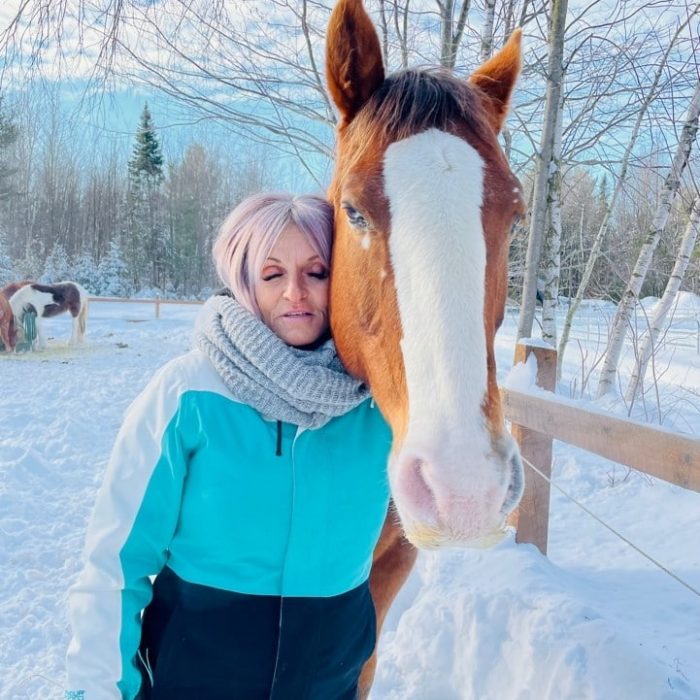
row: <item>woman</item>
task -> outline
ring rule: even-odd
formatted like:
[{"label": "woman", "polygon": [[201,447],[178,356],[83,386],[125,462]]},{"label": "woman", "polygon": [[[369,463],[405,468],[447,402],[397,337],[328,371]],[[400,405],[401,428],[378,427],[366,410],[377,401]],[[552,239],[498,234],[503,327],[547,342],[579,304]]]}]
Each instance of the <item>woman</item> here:
[{"label": "woman", "polygon": [[375,647],[374,610],[367,583],[373,550],[387,511],[389,493],[385,469],[391,434],[363,385],[345,374],[329,339],[328,296],[332,211],[324,199],[273,194],[253,196],[234,209],[222,227],[213,252],[219,276],[229,290],[207,301],[195,326],[195,350],[163,366],[129,409],[115,445],[87,535],[85,569],[69,595],[73,637],[68,653],[69,699],[230,700],[342,700],[355,698],[358,674]]}]

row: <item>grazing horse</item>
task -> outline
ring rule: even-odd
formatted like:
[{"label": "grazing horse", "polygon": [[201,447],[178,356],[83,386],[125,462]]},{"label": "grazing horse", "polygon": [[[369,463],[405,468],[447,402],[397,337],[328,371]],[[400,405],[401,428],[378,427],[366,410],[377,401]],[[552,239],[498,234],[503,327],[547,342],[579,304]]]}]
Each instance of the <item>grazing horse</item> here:
[{"label": "grazing horse", "polygon": [[41,350],[46,346],[46,342],[41,319],[52,317],[64,312],[69,312],[73,318],[72,336],[70,340],[71,344],[81,343],[84,338],[88,308],[88,293],[82,286],[74,282],[65,281],[60,283],[49,285],[31,282],[20,287],[10,298],[9,302],[20,327],[25,313],[31,309],[35,310],[37,317],[36,329],[37,333],[36,347]]},{"label": "grazing horse", "polygon": [[[386,77],[377,33],[360,0],[340,0],[330,17],[326,47],[326,75],[330,93],[339,111],[335,170],[329,193],[335,212],[330,309],[332,331],[340,356],[351,374],[366,381],[392,430],[393,440],[388,470],[393,502],[375,552],[370,582],[380,630],[390,604],[412,568],[418,548],[492,544],[503,535],[506,518],[522,496],[523,472],[516,444],[505,429],[495,372],[494,336],[503,319],[506,294],[509,235],[514,221],[524,213],[520,184],[511,171],[498,140],[521,64],[520,31],[514,33],[501,51],[464,80],[442,71],[408,70]],[[360,679],[360,698],[368,695],[377,660],[372,656]]]},{"label": "grazing horse", "polygon": [[29,284],[35,284],[34,280],[23,280],[16,282],[10,283],[6,285],[0,289],[0,293],[8,300],[13,296],[15,292],[19,290],[20,288]]},{"label": "grazing horse", "polygon": [[13,312],[11,307],[5,296],[0,293],[0,342],[4,346],[4,350],[8,352],[13,351],[17,343],[17,331]]}]

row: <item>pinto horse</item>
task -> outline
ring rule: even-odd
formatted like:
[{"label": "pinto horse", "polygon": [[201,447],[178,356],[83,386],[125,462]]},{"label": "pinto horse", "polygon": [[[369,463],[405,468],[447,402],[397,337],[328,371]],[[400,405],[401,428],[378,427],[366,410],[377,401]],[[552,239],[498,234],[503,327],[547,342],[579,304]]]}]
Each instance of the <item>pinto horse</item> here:
[{"label": "pinto horse", "polygon": [[27,280],[29,279],[10,283],[6,285],[0,289],[0,293],[8,300],[13,296],[15,292],[19,290],[20,288],[29,284],[33,284],[36,282],[33,280]]},{"label": "pinto horse", "polygon": [[73,324],[70,344],[82,343],[84,337],[88,308],[88,293],[82,286],[74,282],[65,281],[60,283],[49,285],[32,282],[23,285],[13,293],[9,300],[10,305],[21,330],[24,314],[31,309],[35,310],[37,317],[36,327],[37,331],[36,348],[40,350],[47,346],[41,319],[52,317],[64,312],[69,312],[73,318]]},{"label": "pinto horse", "polygon": [[[505,312],[509,234],[515,220],[525,212],[519,182],[512,173],[498,140],[521,64],[520,31],[516,30],[502,50],[463,81],[444,71],[408,70],[386,77],[377,33],[360,0],[340,0],[332,13],[327,33],[326,74],[329,90],[339,113],[334,177],[328,194],[336,212],[330,299],[331,326],[339,354],[351,374],[366,381],[392,430],[393,440],[388,470],[393,503],[374,554],[370,583],[380,630],[389,606],[415,563],[416,549],[492,543],[503,535],[506,518],[522,496],[523,472],[517,446],[505,428],[495,372],[494,337]],[[360,679],[360,698],[368,696],[377,658],[372,656]]]}]

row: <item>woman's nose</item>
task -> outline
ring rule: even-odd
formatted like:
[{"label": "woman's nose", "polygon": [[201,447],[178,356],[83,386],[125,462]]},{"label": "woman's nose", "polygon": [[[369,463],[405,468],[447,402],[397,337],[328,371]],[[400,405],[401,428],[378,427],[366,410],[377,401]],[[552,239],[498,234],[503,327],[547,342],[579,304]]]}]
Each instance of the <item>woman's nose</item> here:
[{"label": "woman's nose", "polygon": [[307,290],[303,280],[295,276],[290,276],[289,281],[286,287],[284,296],[290,301],[294,302],[302,300],[307,297]]}]

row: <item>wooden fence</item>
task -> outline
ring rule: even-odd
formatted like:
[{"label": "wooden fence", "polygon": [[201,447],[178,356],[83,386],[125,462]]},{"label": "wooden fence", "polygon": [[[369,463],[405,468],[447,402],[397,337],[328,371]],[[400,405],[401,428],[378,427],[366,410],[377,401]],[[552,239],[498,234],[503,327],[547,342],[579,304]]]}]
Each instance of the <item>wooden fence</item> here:
[{"label": "wooden fence", "polygon": [[[557,439],[684,488],[700,492],[700,438],[673,432],[664,428],[614,416],[605,412],[583,407],[578,402],[548,393],[554,391],[557,359],[554,349],[520,343],[516,349],[515,363],[524,362],[533,353],[537,363],[537,385],[546,391],[527,393],[506,389],[501,390],[505,418],[512,423],[512,433],[520,446],[521,454],[547,477],[551,476],[552,440]],[[526,487],[520,507],[511,522],[517,526],[517,541],[533,543],[545,554],[547,550],[550,490],[549,483],[526,466]]]},{"label": "wooden fence", "polygon": [[89,302],[113,302],[139,304],[155,304],[155,317],[160,319],[160,309],[161,305],[201,305],[205,302],[199,301],[182,300],[150,299],[137,299],[117,297],[89,297]]}]

